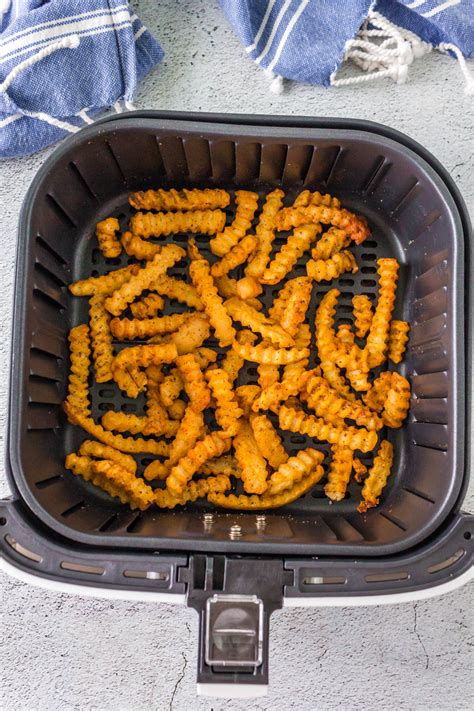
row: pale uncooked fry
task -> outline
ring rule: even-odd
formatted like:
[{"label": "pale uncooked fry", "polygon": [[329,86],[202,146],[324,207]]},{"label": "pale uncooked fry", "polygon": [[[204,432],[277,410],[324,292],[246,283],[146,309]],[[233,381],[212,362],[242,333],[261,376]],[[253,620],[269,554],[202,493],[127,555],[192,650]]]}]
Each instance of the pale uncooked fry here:
[{"label": "pale uncooked fry", "polygon": [[194,285],[204,305],[205,311],[214,330],[220,346],[223,347],[231,344],[235,336],[235,330],[232,325],[232,321],[223,303],[222,299],[218,294],[217,290],[210,272],[209,263],[203,259],[199,259],[191,262],[190,267],[190,275]]},{"label": "pale uncooked fry", "polygon": [[232,387],[232,383],[227,373],[221,368],[207,371],[206,378],[208,383],[216,404],[215,409],[215,415],[216,421],[223,431],[218,434],[224,437],[231,437],[237,434],[240,426],[240,419],[243,413],[238,404]]},{"label": "pale uncooked fry", "polygon": [[243,410],[244,417],[248,418],[251,410],[252,405],[256,397],[260,394],[261,390],[258,385],[250,384],[245,385],[241,385],[235,389],[235,395],[240,408]]},{"label": "pale uncooked fry", "polygon": [[159,489],[155,490],[155,503],[161,508],[173,508],[177,505],[183,505],[192,502],[209,494],[221,494],[231,488],[229,477],[225,475],[218,475],[195,481],[190,481],[179,495],[171,494],[167,489]]},{"label": "pale uncooked fry", "polygon": [[203,210],[220,208],[224,208],[230,204],[230,197],[227,191],[220,189],[185,189],[179,191],[175,189],[166,190],[162,189],[142,191],[132,193],[129,198],[129,202],[131,206],[137,209],[170,211],[177,210]]},{"label": "pale uncooked fry", "polygon": [[309,260],[306,265],[307,275],[317,282],[324,281],[330,281],[338,277],[342,274],[347,272],[356,273],[358,269],[357,263],[353,254],[349,250],[344,250],[333,255],[330,259],[324,260]]},{"label": "pale uncooked fry", "polygon": [[131,509],[139,508],[141,510],[145,510],[153,503],[154,497],[154,491],[142,479],[135,476],[115,462],[107,460],[93,462],[92,467],[95,476],[92,477],[93,483],[108,491],[108,482],[112,485],[115,496],[119,497],[122,503],[128,503]]},{"label": "pale uncooked fry", "polygon": [[355,457],[353,459],[354,478],[357,483],[362,483],[364,479],[367,472],[367,467],[363,464],[359,458]]},{"label": "pale uncooked fry", "polygon": [[253,235],[246,235],[230,250],[217,262],[214,263],[211,268],[211,275],[216,278],[228,273],[245,262],[255,249],[257,244],[257,238]]},{"label": "pale uncooked fry", "polygon": [[151,289],[161,295],[166,296],[170,299],[175,300],[189,307],[198,311],[202,311],[204,307],[202,302],[198,295],[194,286],[178,278],[163,274],[152,284]]},{"label": "pale uncooked fry", "polygon": [[68,336],[70,351],[70,369],[68,381],[68,392],[66,403],[72,408],[78,410],[86,416],[91,414],[88,383],[91,355],[90,335],[88,325],[82,324],[71,329]]},{"label": "pale uncooked fry", "polygon": [[363,428],[357,429],[351,426],[347,426],[333,425],[324,421],[323,419],[308,415],[303,411],[297,411],[296,409],[282,405],[279,411],[279,422],[282,429],[307,435],[311,437],[354,450],[357,449],[365,453],[372,450],[375,446],[377,442],[377,434],[375,430],[370,431]]},{"label": "pale uncooked fry", "polygon": [[392,320],[390,327],[388,349],[388,355],[391,361],[397,364],[401,362],[405,351],[409,336],[410,327],[407,322],[399,320]]},{"label": "pale uncooked fry", "polygon": [[99,294],[108,295],[115,291],[140,271],[140,265],[131,265],[120,269],[112,271],[104,275],[97,277],[90,277],[86,279],[77,281],[69,285],[69,289],[74,296],[90,296],[94,294],[99,295]]},{"label": "pale uncooked fry", "polygon": [[156,255],[161,253],[163,245],[150,242],[147,241],[141,237],[128,231],[123,233],[121,240],[127,255],[132,256],[141,261],[144,260],[149,261],[153,260]]},{"label": "pale uncooked fry", "polygon": [[382,426],[382,420],[368,408],[363,406],[359,401],[351,401],[347,400],[337,393],[327,382],[324,378],[313,374],[305,384],[305,388],[308,395],[307,404],[312,409],[320,416],[327,421],[331,422],[336,418],[354,420],[358,426],[363,426],[370,430],[379,430]]},{"label": "pale uncooked fry", "polygon": [[136,473],[137,466],[135,460],[129,455],[123,453],[112,447],[103,444],[103,443],[91,440],[85,440],[81,445],[79,449],[79,454],[95,458],[106,459],[114,461],[133,474]]},{"label": "pale uncooked fry", "polygon": [[120,228],[119,222],[116,218],[110,217],[96,224],[96,235],[100,249],[105,258],[115,258],[119,256],[122,250],[120,242],[117,238],[116,233]]},{"label": "pale uncooked fry", "polygon": [[310,303],[312,291],[312,284],[311,279],[302,277],[298,283],[299,288],[293,290],[289,297],[283,314],[279,321],[282,328],[294,338],[296,335],[300,326],[304,320]]},{"label": "pale uncooked fry", "polygon": [[105,308],[116,317],[146,289],[149,289],[152,283],[185,255],[184,250],[176,245],[170,244],[163,247],[161,253],[156,255],[152,261],[147,263],[137,274],[133,276],[110,296],[105,301]]},{"label": "pale uncooked fry", "polygon": [[139,319],[143,319],[156,317],[159,311],[163,310],[164,304],[164,299],[156,293],[151,293],[137,302],[132,303],[130,307],[134,318]]},{"label": "pale uncooked fry", "polygon": [[211,394],[207,383],[196,359],[192,353],[176,357],[176,364],[182,376],[185,391],[189,399],[191,408],[199,412],[209,407]]},{"label": "pale uncooked fry", "polygon": [[364,402],[369,408],[378,413],[382,412],[385,402],[387,396],[391,385],[393,373],[387,371],[380,374],[378,378],[375,379],[369,391],[363,394],[362,398]]},{"label": "pale uncooked fry", "polygon": [[364,338],[369,330],[371,325],[373,316],[372,305],[370,298],[366,295],[362,294],[363,295],[357,295],[352,298],[353,311],[356,334],[359,338]]},{"label": "pale uncooked fry", "polygon": [[278,230],[288,230],[294,227],[309,223],[317,223],[330,224],[345,230],[357,244],[361,244],[367,237],[370,233],[365,218],[356,215],[344,209],[321,205],[309,205],[308,207],[302,208],[284,208],[279,211],[276,220],[276,225]]},{"label": "pale uncooked fry", "polygon": [[315,470],[297,484],[282,493],[273,496],[266,494],[260,496],[254,495],[249,496],[232,494],[228,495],[216,493],[209,493],[207,496],[209,502],[217,506],[228,509],[245,510],[261,510],[278,508],[291,503],[307,492],[320,481],[322,475],[321,471],[322,467],[316,466]]},{"label": "pale uncooked fry", "polygon": [[362,492],[363,501],[359,504],[358,509],[359,513],[364,513],[370,508],[376,506],[379,502],[379,498],[386,484],[388,478],[390,474],[393,461],[393,447],[391,443],[386,440],[383,440],[367,477],[364,482]]},{"label": "pale uncooked fry", "polygon": [[166,456],[168,451],[168,445],[165,441],[145,440],[140,438],[126,437],[106,431],[103,427],[95,423],[93,419],[73,407],[66,401],[64,405],[64,409],[71,424],[79,426],[89,434],[105,444],[109,445],[120,451],[130,453],[148,453],[159,456]]},{"label": "pale uncooked fry", "polygon": [[338,208],[340,207],[340,202],[337,198],[332,196],[329,194],[321,194],[319,191],[313,192],[306,190],[300,193],[296,198],[293,204],[293,207],[306,207],[309,205],[321,205],[330,206]]},{"label": "pale uncooked fry", "polygon": [[258,240],[257,250],[245,269],[246,276],[251,277],[258,278],[262,276],[269,261],[275,235],[275,221],[277,213],[282,207],[284,195],[283,191],[279,189],[275,189],[267,195],[259,219],[255,232]]},{"label": "pale uncooked fry", "polygon": [[290,489],[308,476],[317,469],[320,476],[314,483],[317,483],[324,475],[324,470],[321,464],[324,458],[324,453],[312,448],[298,450],[296,456],[289,457],[286,462],[280,464],[276,471],[270,477],[267,495],[272,496],[280,494],[284,491]]},{"label": "pale uncooked fry", "polygon": [[391,319],[396,297],[396,287],[398,276],[399,263],[394,259],[384,258],[378,260],[379,288],[378,300],[372,320],[366,343],[366,349],[368,353],[368,363],[371,368],[379,366],[385,361],[387,353]]},{"label": "pale uncooked fry", "polygon": [[321,233],[321,226],[318,224],[304,224],[293,231],[289,236],[286,242],[267,267],[260,278],[260,281],[265,284],[275,284],[282,280],[293,268],[298,260],[311,245],[317,234]]},{"label": "pale uncooked fry", "polygon": [[271,421],[267,416],[261,415],[251,414],[249,420],[255,439],[259,448],[260,452],[267,461],[271,467],[276,469],[288,460],[288,455],[283,447],[281,439],[278,434]]},{"label": "pale uncooked fry", "polygon": [[164,378],[159,387],[161,400],[166,408],[170,407],[176,399],[178,399],[180,394],[184,387],[183,379],[177,368],[173,368]]},{"label": "pale uncooked fry", "polygon": [[216,236],[210,240],[210,248],[215,255],[222,257],[228,253],[246,234],[251,226],[254,215],[257,209],[258,201],[258,194],[253,192],[243,190],[235,191],[236,213],[232,224],[224,228],[224,223]]},{"label": "pale uncooked fry", "polygon": [[309,357],[309,348],[291,348],[287,349],[270,347],[265,346],[261,343],[254,346],[247,344],[240,344],[234,340],[232,347],[244,360],[248,360],[254,362],[272,365],[285,365],[296,362]]},{"label": "pale uncooked fry", "polygon": [[294,344],[294,339],[280,326],[272,321],[263,314],[255,310],[246,302],[241,300],[236,297],[232,297],[226,301],[224,305],[228,313],[235,320],[250,328],[252,332],[260,333],[264,339],[270,340],[274,344],[283,347],[287,347]]},{"label": "pale uncooked fry", "polygon": [[186,403],[181,399],[177,398],[167,409],[168,414],[171,420],[175,421],[179,421],[183,418],[186,408]]},{"label": "pale uncooked fry", "polygon": [[242,480],[244,489],[247,493],[262,494],[267,488],[267,462],[261,453],[250,425],[246,420],[242,420],[239,431],[233,440],[236,460],[242,471]]},{"label": "pale uncooked fry", "polygon": [[193,448],[188,451],[171,470],[166,482],[167,488],[172,494],[180,494],[192,477],[202,466],[205,462],[222,454],[230,448],[231,444],[231,440],[222,438],[216,432],[212,432],[205,436],[203,440],[198,441]]},{"label": "pale uncooked fry", "polygon": [[333,454],[329,467],[327,482],[324,488],[325,495],[333,501],[340,501],[344,499],[345,495],[352,471],[353,461],[353,453],[351,449],[333,445],[331,448]]},{"label": "pale uncooked fry", "polygon": [[[136,398],[146,384],[146,376],[138,381],[134,373],[134,369],[145,368],[153,364],[169,363],[175,360],[177,356],[176,345],[170,344],[136,346],[132,348],[127,348],[123,350],[115,357],[112,368],[114,379],[120,388],[126,392],[129,397]],[[141,374],[138,370],[137,375]]]},{"label": "pale uncooked fry", "polygon": [[149,318],[143,319],[113,318],[110,323],[110,329],[115,338],[121,340],[146,339],[155,336],[174,332],[181,328],[194,315],[190,312],[184,313],[176,313],[159,317]]},{"label": "pale uncooked fry", "polygon": [[328,260],[349,245],[351,241],[350,236],[343,230],[339,229],[336,227],[330,227],[320,238],[312,251],[312,256],[314,260]]},{"label": "pale uncooked fry", "polygon": [[220,475],[233,476],[239,479],[241,478],[241,470],[234,456],[232,455],[223,455],[215,459],[212,459],[204,463],[200,469],[198,474],[211,475]]},{"label": "pale uncooked fry", "polygon": [[186,212],[170,212],[148,213],[138,212],[130,218],[130,228],[132,233],[144,238],[164,236],[181,233],[215,234],[221,231],[225,224],[226,214],[220,210],[197,210]]},{"label": "pale uncooked fry", "polygon": [[387,426],[394,428],[400,428],[407,415],[410,403],[410,385],[407,379],[393,371],[390,386],[384,404],[384,408],[382,414],[382,419]]},{"label": "pale uncooked fry", "polygon": [[252,298],[258,297],[263,291],[263,286],[253,277],[247,276],[238,280],[236,284],[236,295],[241,299],[246,300]]},{"label": "pale uncooked fry", "polygon": [[146,424],[146,417],[142,416],[138,416],[134,414],[109,410],[101,417],[101,424],[103,428],[110,431],[114,431],[122,433],[126,432],[132,434],[142,434]]},{"label": "pale uncooked fry", "polygon": [[210,335],[210,328],[208,318],[202,314],[192,314],[177,330],[170,335],[170,342],[175,344],[179,355],[183,355],[187,353],[196,351]]},{"label": "pale uncooked fry", "polygon": [[153,462],[144,470],[144,477],[148,480],[156,478],[165,479],[164,472],[168,473],[172,467],[194,447],[201,434],[204,424],[204,420],[202,412],[197,412],[188,406],[180,423],[174,439],[169,446],[168,458],[164,463],[157,461]]}]

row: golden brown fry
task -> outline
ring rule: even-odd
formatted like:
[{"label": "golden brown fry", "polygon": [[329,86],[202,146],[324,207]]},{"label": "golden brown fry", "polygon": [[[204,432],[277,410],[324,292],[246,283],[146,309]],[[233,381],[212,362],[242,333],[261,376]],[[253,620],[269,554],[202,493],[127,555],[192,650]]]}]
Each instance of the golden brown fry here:
[{"label": "golden brown fry", "polygon": [[186,410],[186,403],[181,399],[177,398],[167,409],[168,415],[171,420],[176,421],[180,421],[183,417]]},{"label": "golden brown fry", "polygon": [[227,495],[215,493],[209,493],[207,496],[209,502],[217,506],[228,509],[247,510],[261,510],[278,508],[291,503],[307,492],[320,481],[322,475],[322,467],[316,466],[315,470],[297,484],[280,494],[272,496],[268,494],[264,494],[260,496],[254,495],[249,496],[243,495],[238,496],[234,494]]},{"label": "golden brown fry", "polygon": [[[137,369],[142,368],[146,368],[152,364],[157,365],[163,363],[169,363],[173,361],[177,358],[177,354],[176,345],[170,344],[136,346],[132,348],[127,348],[123,350],[115,357],[112,368],[114,379],[122,390],[126,392],[129,397],[136,398],[146,385],[146,376]],[[139,375],[143,376],[138,380]]]},{"label": "golden brown fry", "polygon": [[115,338],[122,340],[145,339],[156,336],[177,331],[194,315],[190,312],[184,313],[176,313],[159,317],[149,318],[143,319],[113,318],[110,323],[110,329]]},{"label": "golden brown fry", "polygon": [[157,460],[153,462],[145,469],[144,474],[145,479],[150,480],[157,478],[164,480],[172,467],[194,447],[201,434],[204,423],[202,412],[197,412],[188,406],[180,423],[174,439],[169,447],[168,458],[164,463]]},{"label": "golden brown fry", "polygon": [[363,394],[362,398],[365,404],[372,410],[378,413],[382,412],[391,385],[393,372],[386,372],[380,374],[378,378],[374,380],[372,386],[368,392]]},{"label": "golden brown fry", "polygon": [[267,464],[265,459],[261,453],[253,433],[252,429],[246,420],[242,420],[239,431],[234,438],[233,442],[236,460],[242,471],[242,480],[245,491],[249,493],[262,494],[267,488]]},{"label": "golden brown fry", "polygon": [[192,353],[176,357],[176,364],[182,376],[185,391],[189,399],[191,408],[199,412],[209,407],[211,394],[207,383],[196,359]]},{"label": "golden brown fry", "polygon": [[96,224],[96,235],[100,249],[105,258],[115,258],[119,256],[122,250],[121,244],[117,238],[116,233],[120,228],[119,222],[116,218],[110,217]]},{"label": "golden brown fry", "polygon": [[267,267],[260,278],[260,281],[265,284],[275,284],[282,280],[293,268],[298,260],[311,245],[317,234],[321,233],[321,226],[318,224],[305,224],[295,229]]},{"label": "golden brown fry", "polygon": [[410,385],[407,379],[393,371],[389,390],[386,397],[382,414],[383,422],[388,426],[394,428],[400,428],[407,415],[410,404]]},{"label": "golden brown fry", "polygon": [[[128,503],[131,509],[139,508],[141,510],[145,510],[153,503],[154,497],[154,492],[142,479],[135,476],[115,462],[108,460],[97,461],[92,463],[92,470],[94,475],[92,478],[93,483],[99,486],[113,495],[118,496],[122,503]],[[109,490],[109,484],[113,487]]]},{"label": "golden brown fry", "polygon": [[[219,294],[225,299],[229,299],[235,296],[238,296],[238,281],[225,275],[214,280]],[[263,308],[263,304],[256,298],[250,297],[245,300],[248,305],[260,312]]]},{"label": "golden brown fry", "polygon": [[342,324],[338,326],[336,334],[339,344],[345,348],[346,353],[350,353],[353,345],[355,344],[355,335],[353,332],[350,324]]},{"label": "golden brown fry", "polygon": [[388,349],[388,355],[391,361],[397,364],[401,362],[405,351],[409,336],[410,327],[408,323],[400,320],[393,320],[390,325]]},{"label": "golden brown fry", "polygon": [[204,305],[204,308],[221,347],[226,346],[231,344],[235,336],[235,330],[232,325],[232,321],[225,308],[221,297],[218,295],[217,290],[210,272],[209,263],[203,259],[199,259],[191,262],[190,267],[190,275],[194,285]]},{"label": "golden brown fry", "polygon": [[332,459],[330,463],[327,480],[324,490],[327,497],[333,501],[340,501],[344,499],[345,495],[352,471],[353,461],[353,453],[351,449],[334,445],[331,447],[332,453]]},{"label": "golden brown fry", "polygon": [[357,483],[361,484],[363,481],[367,472],[367,467],[363,464],[359,458],[355,457],[353,459],[354,478]]},{"label": "golden brown fry", "polygon": [[333,389],[348,400],[356,401],[356,397],[352,392],[346,382],[337,365],[333,361],[327,360],[321,362],[321,369],[324,376]]},{"label": "golden brown fry", "polygon": [[294,338],[296,335],[300,326],[305,319],[311,298],[312,290],[312,283],[310,278],[301,277],[298,281],[298,288],[294,289],[287,300],[285,309],[279,322],[283,329]]},{"label": "golden brown fry", "polygon": [[283,317],[289,300],[294,293],[299,291],[307,280],[307,277],[297,277],[286,281],[279,291],[278,296],[274,299],[272,304],[269,308],[268,313],[270,318],[277,323],[281,323]]},{"label": "golden brown fry", "polygon": [[350,236],[343,230],[339,229],[336,227],[330,227],[320,238],[312,251],[312,256],[314,260],[327,260],[331,258],[350,244],[351,240]]},{"label": "golden brown fry", "polygon": [[167,274],[163,274],[154,281],[151,288],[159,294],[167,297],[171,300],[175,300],[189,307],[198,311],[202,311],[204,307],[202,302],[194,286],[176,277],[172,277]]},{"label": "golden brown fry", "polygon": [[291,373],[283,378],[281,382],[276,382],[266,387],[254,401],[251,408],[255,412],[262,410],[277,410],[280,403],[297,394],[304,386],[311,373],[306,373],[298,371],[299,372]]},{"label": "golden brown fry", "polygon": [[[280,370],[279,366],[275,365],[270,365],[260,364],[257,366],[258,380],[258,385],[264,390],[270,387],[274,384],[278,382],[280,378]],[[261,342],[266,346],[271,346],[271,342],[267,341]]]},{"label": "golden brown fry", "polygon": [[287,230],[309,223],[317,223],[330,224],[345,230],[356,244],[361,244],[367,237],[370,233],[365,218],[356,215],[344,209],[319,205],[309,205],[308,207],[302,208],[284,208],[279,211],[276,221],[277,230]]},{"label": "golden brown fry", "polygon": [[179,191],[174,189],[168,190],[161,189],[136,192],[131,194],[129,198],[129,202],[131,206],[137,209],[170,211],[177,210],[204,210],[220,208],[224,208],[230,204],[230,197],[226,190],[218,189],[185,189]]},{"label": "golden brown fry", "polygon": [[288,460],[288,455],[283,447],[281,439],[269,418],[264,415],[258,415],[251,413],[249,420],[254,436],[261,454],[267,461],[271,467],[278,468]]},{"label": "golden brown fry", "polygon": [[[284,372],[282,382],[290,381],[290,383],[297,382],[302,378],[309,362],[309,358],[308,357],[294,363],[290,364],[284,367]],[[295,336],[295,347],[300,348],[305,348],[309,349],[311,341],[311,330],[309,324],[305,322],[301,323]]]},{"label": "golden brown fry", "polygon": [[238,280],[236,284],[236,294],[240,299],[245,300],[257,297],[263,292],[263,286],[253,277],[247,276]]},{"label": "golden brown fry", "polygon": [[305,385],[308,396],[307,402],[309,407],[315,411],[319,417],[320,416],[328,422],[333,422],[334,418],[339,419],[350,419],[355,421],[358,426],[363,426],[370,430],[379,430],[382,426],[382,420],[368,408],[364,407],[359,401],[348,401],[336,392],[327,382],[324,378],[313,374],[308,380]]},{"label": "golden brown fry", "polygon": [[215,417],[218,424],[223,431],[218,433],[224,437],[231,437],[237,434],[240,426],[240,419],[243,413],[238,404],[233,390],[231,381],[226,371],[221,368],[207,371],[206,376],[211,392],[216,404],[215,409]]},{"label": "golden brown fry", "polygon": [[346,426],[334,425],[326,422],[321,418],[317,418],[313,416],[304,414],[304,411],[298,411],[293,408],[282,405],[279,411],[279,422],[282,429],[307,435],[314,438],[354,450],[357,449],[365,453],[372,450],[375,446],[377,442],[377,434],[375,430],[370,431],[363,428],[357,429],[351,426]]},{"label": "golden brown fry", "polygon": [[69,289],[74,296],[87,296],[103,294],[108,295],[118,289],[132,277],[140,271],[139,265],[131,265],[120,269],[112,271],[107,274],[97,277],[90,277],[86,279],[77,281],[69,285]]},{"label": "golden brown fry", "polygon": [[161,508],[173,508],[177,505],[184,505],[208,494],[221,494],[229,489],[231,485],[228,476],[222,474],[195,481],[190,481],[179,495],[171,494],[167,489],[159,489],[155,490],[155,503]]},{"label": "golden brown fry", "polygon": [[234,456],[232,455],[223,455],[217,458],[209,460],[203,464],[199,471],[200,474],[209,475],[220,475],[233,476],[239,479],[241,478],[241,470]]},{"label": "golden brown fry", "polygon": [[293,203],[293,207],[306,207],[309,205],[321,205],[330,206],[338,208],[340,207],[340,202],[337,198],[332,196],[329,194],[322,194],[318,191],[314,192],[307,190],[300,192]]},{"label": "golden brown fry", "polygon": [[369,297],[363,294],[361,295],[357,295],[352,298],[353,312],[355,321],[354,323],[356,331],[356,335],[360,338],[364,338],[369,330],[371,325],[373,316],[372,303]]},{"label": "golden brown fry", "polygon": [[254,332],[260,333],[264,339],[270,340],[273,344],[285,347],[290,346],[294,344],[294,339],[280,326],[272,321],[263,314],[255,310],[246,302],[241,300],[236,297],[232,297],[226,301],[224,305],[229,315],[235,320],[250,328]]},{"label": "golden brown fry", "polygon": [[70,351],[70,369],[68,387],[68,392],[66,403],[72,408],[78,410],[86,416],[91,414],[88,383],[91,354],[90,337],[88,325],[82,324],[71,329],[68,336]]},{"label": "golden brown fry", "polygon": [[132,233],[144,238],[164,236],[181,233],[215,234],[221,231],[225,224],[226,214],[220,210],[197,210],[186,212],[170,212],[148,213],[138,212],[130,218],[130,227]]},{"label": "golden brown fry", "polygon": [[379,498],[386,484],[388,478],[390,474],[393,461],[393,446],[387,440],[383,440],[381,444],[372,466],[362,488],[362,493],[363,501],[359,504],[358,509],[359,513],[364,513],[370,508],[376,506],[379,502]]},{"label": "golden brown fry", "polygon": [[231,440],[222,438],[216,432],[212,432],[205,436],[203,440],[198,441],[193,448],[188,451],[171,470],[166,482],[168,491],[173,494],[181,494],[185,487],[192,477],[202,466],[205,462],[222,454],[230,448],[231,444]]},{"label": "golden brown fry", "polygon": [[143,260],[152,261],[156,255],[161,253],[163,245],[149,242],[137,235],[129,231],[123,233],[121,240],[127,255],[132,256],[141,261]]},{"label": "golden brown fry", "polygon": [[377,260],[379,279],[379,292],[377,305],[372,320],[366,343],[366,349],[368,353],[368,363],[371,368],[379,366],[385,361],[387,352],[390,327],[390,322],[395,302],[399,263],[394,259],[390,259],[386,258]]},{"label": "golden brown fry", "polygon": [[217,360],[217,352],[207,347],[200,347],[195,349],[193,353],[202,371],[206,369]]},{"label": "golden brown fry", "polygon": [[[210,335],[209,319],[204,314],[191,314],[175,332],[170,335],[170,342],[175,344],[179,355],[183,355],[190,352],[195,352]],[[203,349],[208,351],[210,349]]]},{"label": "golden brown fry", "polygon": [[137,302],[131,304],[130,309],[131,307],[132,314],[135,319],[144,319],[156,317],[159,311],[163,310],[164,304],[164,299],[156,293],[151,293]]},{"label": "golden brown fry", "polygon": [[146,424],[146,417],[133,414],[109,410],[101,417],[101,425],[106,430],[119,432],[121,433],[128,432],[132,434],[142,434]]},{"label": "golden brown fry", "polygon": [[211,268],[211,275],[216,278],[224,275],[231,271],[245,262],[255,249],[257,244],[257,238],[253,235],[246,235],[230,250],[217,262],[214,263]]},{"label": "golden brown fry", "polygon": [[233,349],[245,360],[260,363],[272,365],[285,365],[296,362],[309,357],[309,348],[291,348],[287,349],[270,347],[261,343],[254,346],[247,344],[240,344],[235,340],[232,345]]},{"label": "golden brown fry", "polygon": [[267,195],[255,231],[258,243],[255,253],[244,270],[247,277],[261,278],[269,261],[275,235],[275,221],[277,213],[282,207],[284,195],[283,191],[279,189],[275,189]]},{"label": "golden brown fry", "polygon": [[96,382],[101,383],[109,382],[112,378],[112,365],[114,357],[114,352],[112,344],[112,337],[110,329],[110,315],[104,308],[104,295],[95,295],[90,298],[89,303],[90,332],[92,343],[92,349]]},{"label": "golden brown fry", "polygon": [[319,473],[319,479],[313,482],[315,485],[324,475],[324,470],[321,464],[324,458],[324,453],[312,448],[306,448],[298,451],[296,455],[287,459],[287,461],[279,465],[278,469],[270,477],[267,495],[272,496],[280,494],[284,491],[290,489],[308,476],[317,469]]},{"label": "golden brown fry", "polygon": [[[163,379],[163,376],[160,369],[155,366],[152,366],[146,370],[147,380],[147,396],[146,409],[147,413],[145,426],[143,430],[143,434],[148,435],[162,435],[169,437],[176,434],[178,427],[178,423],[170,420],[166,409],[161,401],[159,388]],[[157,373],[160,376],[156,377]]]},{"label": "golden brown fry", "polygon": [[164,378],[159,387],[161,401],[162,401],[165,407],[170,407],[179,396],[184,387],[183,379],[177,368],[173,368]]},{"label": "golden brown fry", "polygon": [[79,454],[90,457],[102,459],[108,459],[116,462],[133,474],[136,473],[137,466],[135,460],[129,455],[123,453],[112,447],[103,444],[103,443],[91,440],[85,440],[81,445],[79,449]]},{"label": "golden brown fry", "polygon": [[356,273],[358,269],[357,263],[353,254],[349,250],[344,250],[335,254],[330,258],[326,260],[309,260],[306,265],[307,275],[317,282],[324,281],[330,281],[347,272]]},{"label": "golden brown fry", "polygon": [[146,289],[149,289],[152,283],[185,255],[184,250],[176,245],[170,244],[163,247],[161,253],[156,255],[152,261],[147,263],[137,274],[133,276],[110,296],[105,301],[105,307],[112,315],[117,316]]},{"label": "golden brown fry", "polygon": [[251,384],[241,385],[235,389],[235,395],[240,408],[243,410],[244,417],[248,418],[251,410],[252,405],[255,399],[259,394],[261,390],[259,386]]},{"label": "golden brown fry", "polygon": [[249,191],[240,190],[235,192],[236,211],[234,221],[224,229],[224,222],[217,235],[210,242],[210,248],[215,255],[222,257],[228,253],[246,234],[251,226],[254,215],[257,209],[258,199],[258,194]]}]

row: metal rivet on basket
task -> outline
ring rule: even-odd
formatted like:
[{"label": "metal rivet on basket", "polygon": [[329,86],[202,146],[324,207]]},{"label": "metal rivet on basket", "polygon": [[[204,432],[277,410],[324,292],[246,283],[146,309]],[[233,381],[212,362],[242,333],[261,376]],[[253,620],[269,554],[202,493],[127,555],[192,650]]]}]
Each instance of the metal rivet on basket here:
[{"label": "metal rivet on basket", "polygon": [[233,540],[242,536],[242,531],[241,526],[237,524],[233,524],[230,528],[229,533],[229,537]]},{"label": "metal rivet on basket", "polygon": [[260,514],[256,516],[256,524],[257,530],[258,530],[262,531],[266,526],[266,517],[264,514]]},{"label": "metal rivet on basket", "polygon": [[208,531],[210,530],[213,524],[213,514],[211,513],[204,513],[203,516],[203,522],[205,530]]}]

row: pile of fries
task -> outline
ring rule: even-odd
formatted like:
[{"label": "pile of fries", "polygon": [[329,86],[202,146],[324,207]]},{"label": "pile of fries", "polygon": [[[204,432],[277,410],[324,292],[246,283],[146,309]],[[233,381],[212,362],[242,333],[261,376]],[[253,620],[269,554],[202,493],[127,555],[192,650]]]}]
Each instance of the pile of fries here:
[{"label": "pile of fries", "polygon": [[[71,368],[65,410],[69,421],[91,436],[65,458],[67,468],[134,508],[161,507],[172,508],[204,497],[217,507],[245,510],[276,508],[292,502],[310,490],[327,475],[324,492],[333,503],[344,499],[353,471],[355,480],[362,485],[359,512],[376,505],[391,471],[394,447],[383,438],[369,471],[356,454],[375,450],[382,427],[400,428],[408,412],[410,397],[409,381],[395,371],[373,372],[389,360],[400,363],[408,340],[409,324],[392,319],[399,265],[395,259],[378,259],[379,291],[375,309],[366,295],[352,297],[354,324],[334,325],[339,291],[334,287],[319,300],[314,321],[314,342],[319,365],[309,368],[313,331],[308,315],[314,282],[335,280],[342,274],[359,270],[350,244],[361,244],[370,232],[364,219],[342,208],[337,198],[306,190],[298,195],[292,206],[283,207],[284,193],[279,188],[267,193],[258,216],[259,195],[245,190],[236,191],[234,220],[227,227],[225,210],[230,204],[230,195],[222,189],[190,190],[152,190],[132,194],[128,200],[135,211],[122,235],[117,218],[111,217],[97,224],[96,236],[105,258],[116,258],[124,251],[137,263],[70,284],[72,295],[89,298],[89,323],[76,326],[69,333]],[[92,418],[89,385],[91,366],[97,383],[114,382],[130,399],[146,393],[146,407],[141,415],[108,410],[98,423]],[[281,442],[281,429],[313,438],[313,445],[289,456]],[[258,383],[237,385],[238,375],[246,360],[257,364]],[[201,253],[192,234],[209,235],[209,247],[215,257],[210,263]],[[169,275],[168,270],[185,259],[190,271],[187,281]],[[304,277],[288,278],[298,261],[311,250]],[[266,314],[260,297],[278,284],[282,285]],[[144,453],[153,460],[139,476],[134,455]],[[323,466],[322,442],[330,443],[332,455],[327,473]],[[188,234],[187,251],[171,240],[162,238],[182,233]],[[188,307],[184,312],[162,313],[170,300]],[[290,231],[280,249],[275,250],[274,241],[278,231]],[[208,346],[212,335],[218,341],[218,348]],[[238,269],[239,279],[228,275]]]}]

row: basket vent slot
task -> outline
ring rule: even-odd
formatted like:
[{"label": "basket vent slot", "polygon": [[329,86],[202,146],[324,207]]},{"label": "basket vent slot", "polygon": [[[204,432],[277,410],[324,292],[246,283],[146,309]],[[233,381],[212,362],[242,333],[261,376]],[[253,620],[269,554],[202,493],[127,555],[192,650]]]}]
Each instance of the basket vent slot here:
[{"label": "basket vent slot", "polygon": [[37,235],[36,240],[37,244],[52,256],[55,261],[61,266],[65,266],[68,264],[67,260],[46,241],[41,235]]},{"label": "basket vent slot", "polygon": [[48,193],[45,197],[46,202],[57,217],[64,223],[68,225],[68,227],[77,227],[76,223],[61,204],[57,200],[55,197]]},{"label": "basket vent slot", "polygon": [[378,573],[370,574],[365,576],[365,581],[369,583],[375,583],[394,582],[407,580],[410,577],[408,573],[404,571],[394,572]]},{"label": "basket vent slot", "polygon": [[169,574],[160,571],[146,570],[139,570],[127,569],[123,571],[123,576],[129,578],[142,579],[162,581],[169,581]]},{"label": "basket vent slot", "polygon": [[65,570],[93,575],[103,575],[105,572],[105,568],[98,566],[89,565],[70,561],[63,561],[60,563],[60,567]]},{"label": "basket vent slot", "polygon": [[5,540],[11,548],[19,554],[28,559],[34,562],[39,563],[43,562],[43,558],[39,555],[24,546],[18,542],[9,534],[5,535]]},{"label": "basket vent slot", "polygon": [[464,555],[466,551],[462,548],[456,551],[456,552],[446,559],[438,563],[432,565],[427,568],[427,573],[432,574],[442,571],[451,566],[459,560]]},{"label": "basket vent slot", "polygon": [[77,181],[82,187],[89,197],[93,198],[93,199],[97,200],[97,197],[76,164],[72,160],[69,164],[70,169],[77,179]]},{"label": "basket vent slot", "polygon": [[347,578],[344,576],[316,576],[308,576],[303,578],[302,583],[304,585],[310,586],[321,585],[343,585],[347,583]]}]

